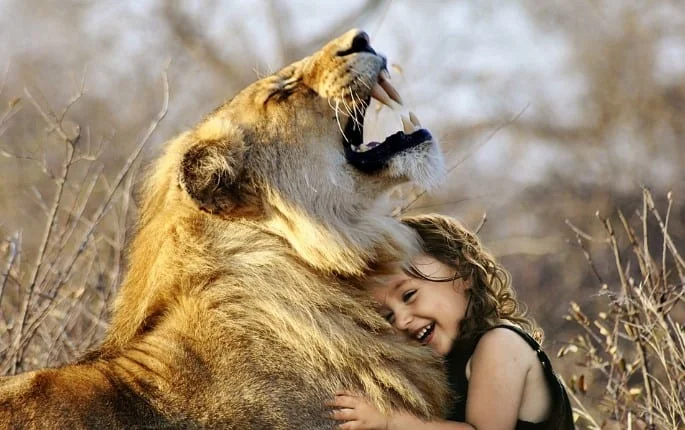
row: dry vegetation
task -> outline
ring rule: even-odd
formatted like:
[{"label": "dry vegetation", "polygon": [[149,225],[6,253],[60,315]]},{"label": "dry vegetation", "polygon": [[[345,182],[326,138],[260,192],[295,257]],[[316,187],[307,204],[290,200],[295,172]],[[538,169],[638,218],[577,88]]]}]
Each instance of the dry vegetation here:
[{"label": "dry vegetation", "polygon": [[[405,209],[418,212],[437,211],[454,215],[475,228],[488,216],[480,236],[511,272],[520,296],[545,331],[547,351],[561,353],[554,364],[575,394],[580,429],[605,427],[682,429],[685,424],[684,310],[685,178],[685,10],[674,1],[626,2],[615,0],[564,2],[560,0],[511,2],[485,1],[470,6],[469,25],[486,24],[483,39],[497,34],[512,10],[520,11],[553,45],[540,44],[531,58],[557,58],[556,48],[565,53],[559,67],[544,75],[524,62],[502,74],[451,61],[451,57],[480,58],[485,50],[479,39],[460,40],[451,20],[436,20],[446,9],[442,2],[429,2],[403,15],[412,3],[364,1],[326,28],[295,39],[287,35],[306,25],[287,2],[272,1],[248,10],[214,1],[193,9],[179,2],[149,0],[151,18],[135,16],[93,25],[90,13],[109,2],[86,4],[16,0],[0,6],[0,25],[11,40],[31,39],[11,54],[0,72],[0,305],[0,374],[9,374],[71,360],[98,343],[106,326],[108,307],[126,265],[124,252],[135,214],[134,191],[141,161],[151,155],[155,146],[191,124],[255,76],[254,68],[264,71],[308,53],[322,41],[353,25],[384,32],[403,43],[395,56],[403,68],[396,85],[440,139],[451,160],[451,177],[439,195],[419,198]],[[459,100],[440,96],[453,87],[465,87],[484,102],[473,115],[444,116]],[[122,36],[150,26],[154,29],[144,40],[155,40],[129,53],[120,53]],[[274,56],[249,48],[257,41],[250,28],[270,24],[269,42]],[[439,47],[422,38],[435,32],[445,35]],[[169,86],[158,84],[170,57]],[[450,43],[456,45],[448,58],[443,55]],[[504,41],[519,50],[515,36]],[[83,40],[86,26],[92,37]],[[439,65],[427,72],[425,64]]]},{"label": "dry vegetation", "polygon": [[[573,354],[582,372],[569,377],[569,387],[577,403],[580,422],[591,428],[601,428],[598,424],[604,422],[598,415],[606,417],[622,428],[635,428],[680,429],[685,423],[685,325],[682,320],[685,309],[685,263],[668,230],[673,203],[669,194],[665,216],[656,208],[651,193],[645,189],[643,193],[643,204],[630,221],[620,210],[613,220],[596,214],[604,230],[602,237],[593,237],[572,226],[579,246],[585,255],[600,287],[595,308],[601,309],[591,318],[576,302],[572,302],[568,319],[577,323],[581,330],[568,344],[559,350],[559,357]],[[587,248],[587,242],[598,242],[607,254],[603,257],[613,258],[612,281],[606,284]],[[599,414],[593,414],[586,405],[599,405]]]},{"label": "dry vegetation", "polygon": [[[88,132],[84,133],[78,125],[69,124],[65,119],[71,107],[83,97],[83,86],[58,114],[49,109],[44,101],[38,101],[29,90],[25,89],[25,98],[41,116],[47,128],[45,138],[37,145],[43,150],[40,156],[20,155],[1,148],[3,156],[28,164],[43,175],[47,186],[34,185],[25,196],[34,200],[39,209],[30,214],[31,220],[42,222],[36,250],[23,246],[23,232],[18,230],[0,242],[4,263],[0,278],[0,305],[3,312],[0,322],[0,374],[12,374],[41,366],[53,365],[72,360],[99,341],[106,325],[106,312],[119,283],[129,214],[132,204],[132,188],[134,167],[145,145],[167,112],[168,92],[165,74],[163,107],[157,117],[113,178],[105,178],[100,158],[102,146],[108,143],[102,140],[96,145]],[[16,114],[17,103],[10,103],[0,126]]]}]

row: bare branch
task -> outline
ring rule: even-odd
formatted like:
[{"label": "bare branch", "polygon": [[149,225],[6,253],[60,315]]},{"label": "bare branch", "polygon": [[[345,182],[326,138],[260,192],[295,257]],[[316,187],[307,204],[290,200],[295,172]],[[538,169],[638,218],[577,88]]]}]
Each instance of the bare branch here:
[{"label": "bare branch", "polygon": [[[5,112],[0,118],[0,137],[6,129],[5,126],[21,109],[20,105],[21,99],[17,98],[11,100]],[[2,80],[0,84],[0,95],[3,93],[6,86],[7,79],[9,72],[10,65],[8,61]]]},{"label": "bare branch", "polygon": [[19,246],[21,239],[18,233],[14,233],[16,234],[10,239],[8,244],[7,259],[4,272],[1,274],[2,278],[0,281],[0,305],[2,304],[2,300],[4,295],[4,291],[11,272],[14,264],[17,258]]},{"label": "bare branch", "polygon": [[83,240],[69,262],[64,265],[65,268],[51,291],[51,298],[30,324],[19,347],[23,349],[27,345],[29,340],[34,333],[39,328],[40,324],[47,314],[55,305],[54,299],[58,296],[60,290],[65,284],[73,273],[75,264],[86,249],[98,224],[109,209],[113,201],[113,198],[123,181],[130,172],[132,167],[149,141],[150,138],[168,112],[169,92],[167,73],[166,69],[162,76],[163,84],[163,100],[161,109],[156,117],[151,123],[147,131],[132,153],[128,158],[118,173],[108,194],[104,199],[103,203],[97,210],[90,227],[84,235]]},{"label": "bare branch", "polygon": [[484,226],[487,220],[487,214],[488,213],[484,212],[480,222],[476,228],[474,230],[474,234],[479,234],[481,230]]},{"label": "bare branch", "polygon": [[[473,145],[469,149],[469,153],[446,170],[446,177],[457,167],[473,155],[480,148],[487,143],[503,128],[515,122],[523,115],[530,105],[528,103],[522,110],[509,120],[502,123],[491,132],[484,140]],[[425,190],[419,193],[410,201],[400,209],[400,213],[403,213],[411,208],[426,192]]]},{"label": "bare branch", "polygon": [[[43,261],[47,247],[53,233],[54,227],[57,221],[57,213],[62,201],[65,184],[71,168],[76,145],[81,134],[77,132],[76,136],[68,136],[62,125],[51,112],[44,110],[36,101],[28,89],[25,89],[25,93],[30,101],[40,113],[48,124],[53,126],[53,128],[64,141],[66,145],[67,154],[62,164],[62,172],[59,178],[57,178],[57,189],[48,217],[48,224],[43,234],[40,244],[36,261],[32,267],[32,271],[28,286],[28,295],[21,310],[15,345],[19,343],[25,335],[24,330],[25,325],[29,316],[29,312],[34,296],[36,283],[40,270],[43,265]],[[23,349],[18,349],[11,371],[13,374],[22,361],[22,353]]]},{"label": "bare branch", "polygon": [[219,50],[203,35],[199,27],[194,23],[192,18],[183,12],[181,6],[182,2],[170,2],[165,2],[162,7],[163,13],[167,19],[169,26],[171,32],[184,47],[197,59],[207,64],[219,75],[223,77],[230,82],[241,83],[244,79],[241,71],[230,62],[224,60],[220,54]]}]

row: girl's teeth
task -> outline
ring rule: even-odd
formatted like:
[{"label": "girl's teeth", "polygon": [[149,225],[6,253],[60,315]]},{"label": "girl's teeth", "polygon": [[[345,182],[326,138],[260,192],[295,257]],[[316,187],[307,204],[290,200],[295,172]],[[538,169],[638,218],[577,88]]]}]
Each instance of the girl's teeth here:
[{"label": "girl's teeth", "polygon": [[429,324],[429,325],[423,328],[416,336],[418,340],[422,340],[426,334],[432,326],[432,324]]}]

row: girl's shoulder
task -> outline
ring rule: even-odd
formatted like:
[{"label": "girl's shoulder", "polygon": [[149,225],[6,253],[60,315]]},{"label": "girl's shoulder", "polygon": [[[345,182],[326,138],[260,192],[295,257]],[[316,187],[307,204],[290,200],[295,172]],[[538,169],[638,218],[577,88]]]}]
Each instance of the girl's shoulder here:
[{"label": "girl's shoulder", "polygon": [[466,377],[470,378],[471,368],[475,362],[488,367],[499,367],[504,366],[512,371],[525,372],[539,362],[537,353],[540,348],[536,341],[517,326],[501,325],[490,329],[481,334],[477,340],[475,347],[466,368]]},{"label": "girl's shoulder", "polygon": [[528,333],[516,325],[510,324],[500,324],[482,333],[479,337],[475,346],[475,351],[479,350],[486,351],[495,351],[503,349],[510,353],[520,353],[526,355],[530,355],[531,359],[536,359],[536,354],[541,348],[537,341]]}]

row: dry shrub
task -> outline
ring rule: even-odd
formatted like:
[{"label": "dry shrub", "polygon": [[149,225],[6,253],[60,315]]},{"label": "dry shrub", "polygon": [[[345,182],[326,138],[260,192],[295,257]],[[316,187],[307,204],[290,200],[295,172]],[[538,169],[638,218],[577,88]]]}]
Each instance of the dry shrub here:
[{"label": "dry shrub", "polygon": [[[633,218],[628,219],[619,211],[616,216],[620,228],[614,229],[615,220],[604,218],[597,214],[606,234],[604,238],[591,237],[569,223],[600,285],[599,298],[604,303],[603,310],[594,317],[588,316],[578,304],[572,303],[567,318],[575,322],[582,331],[559,351],[558,356],[573,355],[582,371],[571,376],[568,385],[577,405],[578,423],[592,429],[601,428],[624,428],[685,429],[685,325],[683,319],[685,308],[685,263],[668,231],[669,220],[673,203],[670,192],[667,197],[668,204],[664,216],[655,206],[652,195],[646,188],[643,192],[643,205]],[[587,242],[598,243],[613,256],[615,281],[605,282],[597,269],[587,246]]]},{"label": "dry shrub", "polygon": [[[21,228],[13,228],[0,219],[0,375],[13,374],[41,367],[58,365],[73,360],[98,343],[105,330],[109,303],[116,292],[125,264],[123,254],[127,237],[127,224],[135,207],[131,197],[136,167],[142,151],[168,110],[168,84],[164,73],[164,99],[162,109],[113,177],[107,174],[101,156],[104,148],[112,142],[92,138],[88,127],[81,127],[66,118],[74,106],[81,102],[84,92],[83,82],[79,91],[69,100],[61,111],[51,110],[38,90],[24,90],[24,101],[12,101],[4,113],[0,110],[0,137],[5,133],[26,141],[28,133],[21,128],[22,122],[31,123],[31,131],[42,120],[47,127],[44,136],[36,132],[37,151],[31,152],[22,145],[11,145],[13,139],[0,140],[0,156],[15,163],[22,176],[8,191],[20,194],[30,189],[25,197],[35,204],[21,216]],[[28,180],[31,187],[21,183]]]}]

